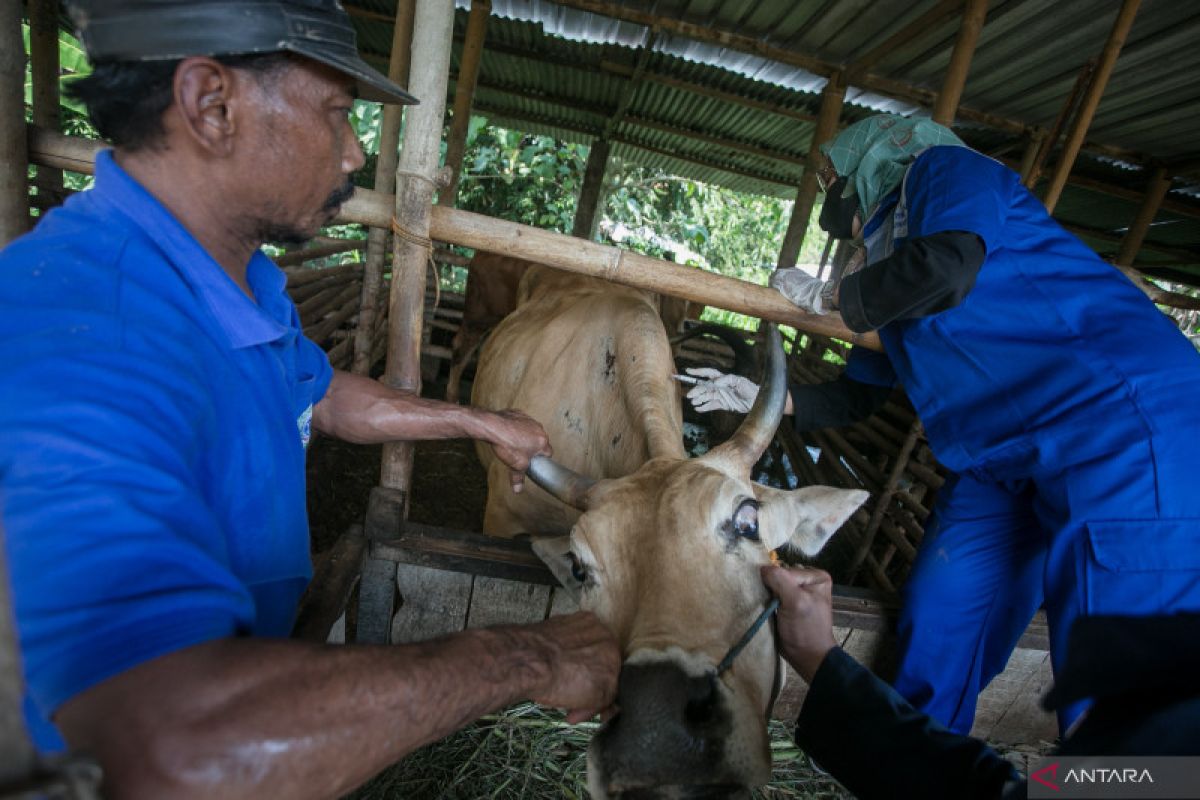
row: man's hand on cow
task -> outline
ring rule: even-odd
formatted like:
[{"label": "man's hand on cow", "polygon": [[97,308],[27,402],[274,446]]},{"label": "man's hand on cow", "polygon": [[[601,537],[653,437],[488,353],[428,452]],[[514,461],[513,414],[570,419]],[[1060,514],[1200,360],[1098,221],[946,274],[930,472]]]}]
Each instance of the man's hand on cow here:
[{"label": "man's hand on cow", "polygon": [[756,383],[740,376],[724,373],[712,368],[688,368],[687,374],[703,379],[688,392],[687,397],[698,412],[704,413],[720,410],[744,413],[749,411],[760,389]]},{"label": "man's hand on cow", "polygon": [[761,569],[762,581],[781,601],[777,622],[779,641],[783,656],[809,684],[828,652],[836,646],[832,631],[832,579],[828,573],[818,569],[765,566]]},{"label": "man's hand on cow", "polygon": [[615,701],[621,658],[619,647],[611,632],[591,612],[581,612],[570,615],[555,616],[530,628],[543,636],[551,654],[548,659],[550,670],[544,683],[532,696],[533,700],[543,705],[567,709],[567,722],[574,723],[584,721],[598,714],[607,715]]},{"label": "man's hand on cow", "polygon": [[495,412],[484,412],[493,415],[486,427],[487,434],[485,438],[491,445],[497,458],[511,469],[510,480],[514,493],[520,493],[524,486],[525,473],[533,457],[537,455],[552,456],[552,451],[547,433],[539,422],[521,411],[509,409]]}]

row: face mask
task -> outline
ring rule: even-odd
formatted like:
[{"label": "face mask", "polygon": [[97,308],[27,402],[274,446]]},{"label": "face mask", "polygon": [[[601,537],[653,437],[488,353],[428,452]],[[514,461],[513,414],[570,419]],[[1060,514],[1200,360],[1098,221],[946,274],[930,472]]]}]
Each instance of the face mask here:
[{"label": "face mask", "polygon": [[857,195],[853,191],[847,196],[842,196],[847,184],[847,178],[841,177],[829,186],[819,219],[819,226],[836,239],[853,239],[853,221],[858,209]]}]

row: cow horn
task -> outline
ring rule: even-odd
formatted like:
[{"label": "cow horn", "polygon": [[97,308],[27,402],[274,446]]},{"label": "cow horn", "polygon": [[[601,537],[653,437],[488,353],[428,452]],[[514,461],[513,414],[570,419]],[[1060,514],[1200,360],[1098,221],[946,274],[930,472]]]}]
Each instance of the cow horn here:
[{"label": "cow horn", "polygon": [[586,511],[586,493],[597,481],[575,472],[545,456],[534,456],[527,471],[528,476],[541,488],[562,502],[582,511]]},{"label": "cow horn", "polygon": [[767,448],[782,418],[787,395],[786,366],[781,336],[776,325],[769,322],[766,335],[767,361],[764,379],[754,404],[747,416],[732,437],[718,449],[725,451],[730,451],[752,466]]}]

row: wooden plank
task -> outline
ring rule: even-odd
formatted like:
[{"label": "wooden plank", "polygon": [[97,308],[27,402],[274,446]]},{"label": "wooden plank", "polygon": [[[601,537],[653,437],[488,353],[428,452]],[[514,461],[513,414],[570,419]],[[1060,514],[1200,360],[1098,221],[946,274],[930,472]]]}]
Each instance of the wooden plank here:
[{"label": "wooden plank", "polygon": [[554,587],[558,582],[531,549],[527,539],[510,540],[488,537],[478,533],[466,532],[409,522],[400,537],[384,545],[389,556],[400,562],[521,581]]},{"label": "wooden plank", "polygon": [[342,618],[352,591],[359,579],[367,543],[361,525],[355,524],[339,537],[330,550],[317,559],[314,565],[314,576],[301,599],[291,637],[309,641],[323,642],[328,640],[333,625]]},{"label": "wooden plank", "polygon": [[1050,654],[1044,650],[1017,648],[1004,669],[979,696],[971,735],[988,741],[1031,742],[1049,732],[1050,741],[1057,735],[1057,723],[1054,715],[1039,708],[1038,701],[1050,686]]},{"label": "wooden plank", "polygon": [[392,643],[420,641],[459,631],[464,628],[470,603],[472,579],[469,575],[400,563],[397,567],[397,581],[402,599],[401,606],[392,621],[391,638]]},{"label": "wooden plank", "polygon": [[1052,667],[1049,653],[1038,650],[1016,649],[1004,673],[993,682],[994,686],[1001,678],[1011,675],[1014,684],[1019,677],[1021,683],[1009,693],[1009,702],[987,736],[988,741],[1018,743],[1053,742],[1058,736],[1057,717],[1041,708],[1040,701],[1053,683]]},{"label": "wooden plank", "polygon": [[541,621],[545,618],[550,600],[550,587],[486,576],[476,576],[467,621],[467,628],[504,624],[524,624]]},{"label": "wooden plank", "polygon": [[552,589],[550,608],[548,616],[550,617],[564,615],[574,613],[580,610],[578,603],[574,600],[568,592],[560,587],[556,587]]}]

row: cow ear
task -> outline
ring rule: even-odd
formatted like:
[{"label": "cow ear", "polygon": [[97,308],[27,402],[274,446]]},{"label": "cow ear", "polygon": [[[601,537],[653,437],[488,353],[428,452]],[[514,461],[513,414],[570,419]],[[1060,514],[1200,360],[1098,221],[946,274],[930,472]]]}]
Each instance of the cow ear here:
[{"label": "cow ear", "polygon": [[755,492],[760,504],[760,517],[759,532],[764,545],[773,550],[789,543],[807,556],[816,555],[839,528],[869,498],[869,493],[862,490],[850,490],[824,486],[812,486],[790,491],[775,489],[755,484]]},{"label": "cow ear", "polygon": [[583,585],[574,575],[571,568],[572,558],[571,551],[570,536],[558,536],[556,537],[535,537],[532,542],[532,548],[535,554],[543,561],[571,598],[578,604]]}]

